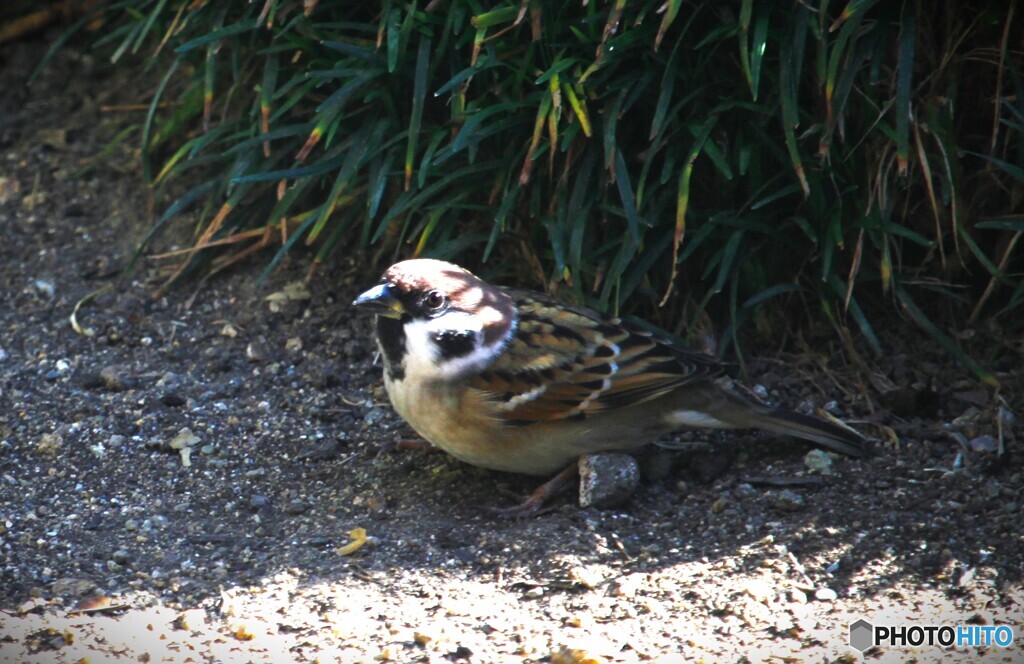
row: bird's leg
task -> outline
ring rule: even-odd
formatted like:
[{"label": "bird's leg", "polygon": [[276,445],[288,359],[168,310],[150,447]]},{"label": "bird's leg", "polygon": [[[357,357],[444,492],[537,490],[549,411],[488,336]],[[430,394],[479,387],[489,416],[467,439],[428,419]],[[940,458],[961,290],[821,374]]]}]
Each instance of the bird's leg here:
[{"label": "bird's leg", "polygon": [[539,513],[547,501],[560,493],[578,477],[578,464],[575,461],[539,487],[518,505],[510,508],[493,508],[493,512],[500,518],[523,518],[533,516]]},{"label": "bird's leg", "polygon": [[390,441],[380,446],[378,456],[381,456],[396,451],[418,451],[424,454],[434,453],[443,451],[425,439],[401,439],[397,441]]}]

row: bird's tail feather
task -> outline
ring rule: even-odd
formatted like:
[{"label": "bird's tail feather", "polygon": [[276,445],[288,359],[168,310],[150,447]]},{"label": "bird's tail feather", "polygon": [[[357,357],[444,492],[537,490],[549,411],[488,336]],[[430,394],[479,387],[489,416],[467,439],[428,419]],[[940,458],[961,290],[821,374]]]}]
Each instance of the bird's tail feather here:
[{"label": "bird's tail feather", "polygon": [[837,421],[831,422],[780,408],[760,412],[753,416],[750,426],[811,441],[825,448],[853,457],[866,457],[875,455],[869,440],[853,429]]}]

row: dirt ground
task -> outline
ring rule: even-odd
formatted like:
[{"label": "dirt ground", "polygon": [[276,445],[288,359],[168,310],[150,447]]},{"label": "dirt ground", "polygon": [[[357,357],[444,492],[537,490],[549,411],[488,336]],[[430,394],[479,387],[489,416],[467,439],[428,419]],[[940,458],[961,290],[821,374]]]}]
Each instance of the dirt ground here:
[{"label": "dirt ground", "polygon": [[[748,373],[770,398],[796,407],[824,406],[880,440],[880,457],[869,461],[834,458],[830,474],[811,474],[803,445],[758,434],[689,435],[693,450],[655,453],[642,461],[647,477],[628,505],[613,510],[582,509],[567,495],[537,518],[496,520],[486,508],[508,506],[535,487],[535,480],[471,468],[444,456],[381,451],[409,433],[387,406],[366,320],[352,316],[351,298],[376,280],[379,269],[342,258],[304,285],[305,261],[299,255],[261,285],[254,285],[260,261],[154,301],[152,265],[123,280],[119,274],[154,215],[129,143],[97,159],[104,146],[143,113],[103,107],[144,102],[156,76],[116,70],[70,46],[31,88],[25,82],[46,44],[24,41],[0,50],[0,662],[365,662],[905,661],[1024,661],[1024,509],[1023,344],[992,326],[981,326],[968,341],[1004,384],[997,396],[912,329],[895,322],[884,338],[889,353],[858,371],[829,335],[807,348],[765,351]],[[1010,648],[880,647],[861,655],[848,646],[848,625],[859,618],[884,623],[1011,625],[1016,637]],[[172,233],[157,246],[167,248],[186,237]]]}]

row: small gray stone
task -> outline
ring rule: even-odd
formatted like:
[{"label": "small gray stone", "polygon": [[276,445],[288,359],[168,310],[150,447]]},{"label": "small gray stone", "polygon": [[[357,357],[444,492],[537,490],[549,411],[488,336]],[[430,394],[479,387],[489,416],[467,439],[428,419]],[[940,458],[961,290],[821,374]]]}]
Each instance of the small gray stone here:
[{"label": "small gray stone", "polygon": [[261,338],[249,343],[246,348],[246,355],[247,359],[253,362],[264,362],[270,354],[269,348],[267,342],[262,338]]},{"label": "small gray stone", "polygon": [[[144,529],[148,530],[153,529],[161,529],[166,528],[169,523],[169,519],[167,517],[157,514],[159,515],[153,515],[151,518],[144,521],[144,525]],[[146,521],[150,524],[148,529],[145,526]]]},{"label": "small gray stone", "polygon": [[253,509],[261,509],[269,506],[271,502],[269,498],[265,496],[257,494],[252,496],[249,500],[249,506]]},{"label": "small gray stone", "polygon": [[364,416],[364,421],[368,424],[373,425],[383,420],[388,416],[388,412],[385,408],[375,407],[369,410]]},{"label": "small gray stone", "polygon": [[997,439],[990,435],[983,435],[979,437],[971,439],[968,444],[973,452],[990,454],[997,452],[999,448],[999,444]]},{"label": "small gray stone", "polygon": [[36,289],[48,299],[54,299],[56,295],[56,287],[53,282],[45,279],[35,279],[33,284]]},{"label": "small gray stone", "polygon": [[638,485],[640,476],[638,465],[633,456],[617,453],[584,454],[579,458],[578,465],[580,475],[579,502],[582,507],[592,506],[601,508],[618,506],[627,501],[635,491]]},{"label": "small gray stone", "polygon": [[97,586],[95,582],[87,579],[69,577],[56,580],[52,586],[52,591],[55,596],[66,598],[75,598],[84,596],[94,592]]},{"label": "small gray stone", "polygon": [[130,389],[135,386],[135,382],[133,378],[127,375],[117,367],[112,366],[108,366],[101,369],[99,376],[105,389],[109,391],[116,392],[124,391]]},{"label": "small gray stone", "polygon": [[815,449],[808,452],[804,458],[804,464],[812,473],[816,473],[824,475],[830,475],[834,474],[832,458],[826,451]]},{"label": "small gray stone", "polygon": [[778,492],[773,495],[773,506],[780,511],[795,512],[804,508],[806,501],[802,495],[792,490],[787,489]]},{"label": "small gray stone", "polygon": [[309,510],[310,505],[300,500],[296,499],[288,502],[284,509],[286,513],[294,515],[302,514]]}]

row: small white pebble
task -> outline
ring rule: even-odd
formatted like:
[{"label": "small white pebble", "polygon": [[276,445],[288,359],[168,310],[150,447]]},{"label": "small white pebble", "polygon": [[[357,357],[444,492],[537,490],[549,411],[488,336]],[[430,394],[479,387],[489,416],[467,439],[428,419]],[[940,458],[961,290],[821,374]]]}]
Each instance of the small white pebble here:
[{"label": "small white pebble", "polygon": [[834,590],[824,587],[815,591],[815,599],[824,602],[830,602],[834,601],[838,598],[838,594]]}]

